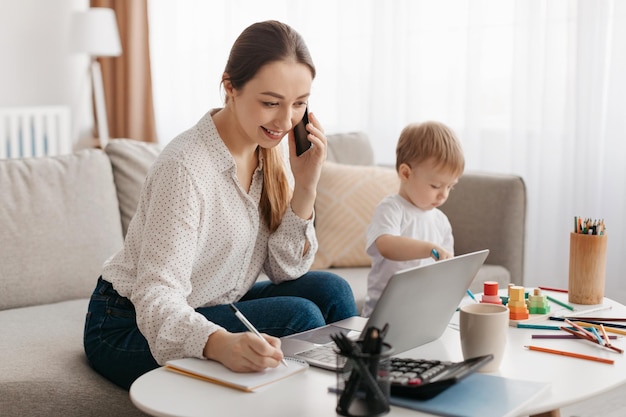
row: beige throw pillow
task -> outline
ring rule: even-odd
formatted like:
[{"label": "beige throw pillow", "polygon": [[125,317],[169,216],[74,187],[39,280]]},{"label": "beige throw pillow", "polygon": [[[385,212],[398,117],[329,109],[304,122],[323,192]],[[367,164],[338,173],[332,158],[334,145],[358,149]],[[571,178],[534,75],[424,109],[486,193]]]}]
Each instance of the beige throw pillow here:
[{"label": "beige throw pillow", "polygon": [[323,168],[317,190],[317,199],[315,204],[316,218],[315,222],[319,248],[312,269],[322,269],[332,267],[352,267],[371,266],[371,261],[365,250],[365,234],[377,205],[385,196],[398,192],[399,182],[395,169],[376,166],[360,166],[340,164],[326,161]]},{"label": "beige throw pillow", "polygon": [[150,143],[129,139],[114,139],[109,142],[105,150],[111,161],[119,203],[124,237],[130,221],[136,210],[141,190],[149,169],[161,151],[160,145],[155,143]]}]

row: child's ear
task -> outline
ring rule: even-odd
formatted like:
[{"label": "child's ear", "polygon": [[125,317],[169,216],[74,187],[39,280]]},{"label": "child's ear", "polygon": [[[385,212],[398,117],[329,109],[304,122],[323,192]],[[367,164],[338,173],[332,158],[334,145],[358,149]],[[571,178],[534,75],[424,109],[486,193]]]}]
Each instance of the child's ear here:
[{"label": "child's ear", "polygon": [[398,168],[398,174],[401,180],[403,181],[407,180],[410,176],[412,170],[410,166],[406,163],[402,163]]}]

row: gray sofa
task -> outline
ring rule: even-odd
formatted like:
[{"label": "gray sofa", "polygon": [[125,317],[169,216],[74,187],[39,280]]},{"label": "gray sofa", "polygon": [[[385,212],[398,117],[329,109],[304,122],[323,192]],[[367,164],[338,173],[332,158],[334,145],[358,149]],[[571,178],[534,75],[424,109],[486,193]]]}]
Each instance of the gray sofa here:
[{"label": "gray sofa", "polygon": [[[0,416],[143,416],[132,404],[127,393],[92,371],[85,359],[82,347],[82,330],[89,296],[94,286],[104,260],[121,247],[125,231],[136,205],[138,193],[148,168],[160,150],[157,146],[129,140],[112,140],[106,150],[82,150],[71,155],[30,159],[0,160],[0,397]],[[444,209],[453,224],[457,254],[486,247],[492,250],[487,262],[475,280],[474,289],[480,292],[483,279],[497,279],[503,286],[511,280],[523,285],[525,189],[520,177],[469,173],[463,177]],[[354,133],[329,136],[329,160],[341,163],[339,167],[349,169],[368,184],[375,184],[376,174],[392,182],[395,174],[390,168],[374,167],[371,147],[365,135]],[[365,296],[367,263],[359,252],[357,259],[316,259],[317,267],[330,268],[349,280],[360,304]],[[325,167],[323,176],[328,189],[318,192],[320,204],[316,221],[324,230],[323,212],[337,200],[329,189],[339,183]],[[356,235],[351,241],[362,239],[364,225],[356,222],[333,232],[339,236]],[[372,209],[379,195],[369,196],[367,211]],[[337,238],[326,230],[325,241],[331,242]],[[342,198],[346,196],[346,189],[338,192]],[[375,177],[367,178],[372,169]]]}]

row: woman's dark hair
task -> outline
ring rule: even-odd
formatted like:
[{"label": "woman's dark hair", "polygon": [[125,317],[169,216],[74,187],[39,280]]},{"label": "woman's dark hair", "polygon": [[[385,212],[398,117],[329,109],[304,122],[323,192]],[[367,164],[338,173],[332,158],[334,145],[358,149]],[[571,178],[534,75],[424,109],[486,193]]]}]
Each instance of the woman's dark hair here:
[{"label": "woman's dark hair", "polygon": [[[236,40],[231,50],[224,72],[222,82],[229,81],[234,89],[241,89],[251,80],[264,65],[279,61],[291,61],[305,65],[310,69],[312,78],[315,78],[316,71],[308,49],[301,35],[288,25],[277,21],[266,21],[253,24],[244,30]],[[260,205],[261,216],[272,233],[278,228],[289,205],[291,193],[287,179],[281,152],[279,147],[258,149],[263,160],[263,173],[264,179]]]}]

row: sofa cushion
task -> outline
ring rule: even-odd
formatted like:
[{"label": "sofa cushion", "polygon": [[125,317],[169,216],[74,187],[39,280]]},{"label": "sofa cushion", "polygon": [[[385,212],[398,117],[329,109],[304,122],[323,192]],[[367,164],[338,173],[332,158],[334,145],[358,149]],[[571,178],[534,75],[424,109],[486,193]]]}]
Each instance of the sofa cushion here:
[{"label": "sofa cushion", "polygon": [[365,250],[365,234],[375,209],[384,196],[398,191],[399,180],[394,169],[377,166],[366,166],[346,165],[327,161],[324,165],[318,185],[315,207],[316,215],[316,230],[319,246],[312,269],[322,269],[332,267],[348,267],[371,266],[371,261]]},{"label": "sofa cushion", "polygon": [[123,245],[121,225],[115,186],[109,160],[102,151],[93,149],[69,155],[50,157],[0,160],[0,186],[3,202],[0,206],[0,310],[17,307],[88,297],[92,292],[104,261]]},{"label": "sofa cushion", "polygon": [[122,229],[125,236],[129,223],[136,210],[139,199],[140,192],[150,167],[161,151],[161,147],[157,144],[144,142],[128,139],[114,139],[109,142],[105,149],[105,151],[110,158],[113,169],[114,178],[117,189],[117,195],[122,224]]},{"label": "sofa cushion", "polygon": [[368,137],[364,132],[351,132],[347,133],[340,133],[328,135],[327,140],[328,145],[327,152],[327,161],[352,165],[374,165],[374,156],[372,147]]},{"label": "sofa cushion", "polygon": [[51,304],[13,309],[0,312],[0,328],[2,332],[0,339],[0,356],[2,360],[2,371],[0,375],[0,408],[2,416],[62,416],[66,417],[101,416],[146,416],[131,404],[127,391],[115,385],[94,371],[88,364],[82,346],[84,319],[88,304],[88,298]]},{"label": "sofa cushion", "polygon": [[474,172],[465,172],[441,209],[449,218],[455,239],[455,254],[462,254],[488,248],[490,253],[486,261],[487,264],[503,266],[508,271],[511,282],[522,285],[524,281],[523,274],[525,231],[526,191],[523,179],[517,175]]},{"label": "sofa cushion", "polygon": [[[107,145],[105,150],[111,161],[115,182],[117,189],[123,233],[125,235],[130,221],[136,210],[140,192],[150,167],[161,151],[161,145],[154,143],[150,143],[129,139],[112,139]],[[373,151],[367,135],[362,132],[352,132],[328,135],[328,161],[354,165],[374,165]],[[285,155],[289,154],[285,145]]]}]

